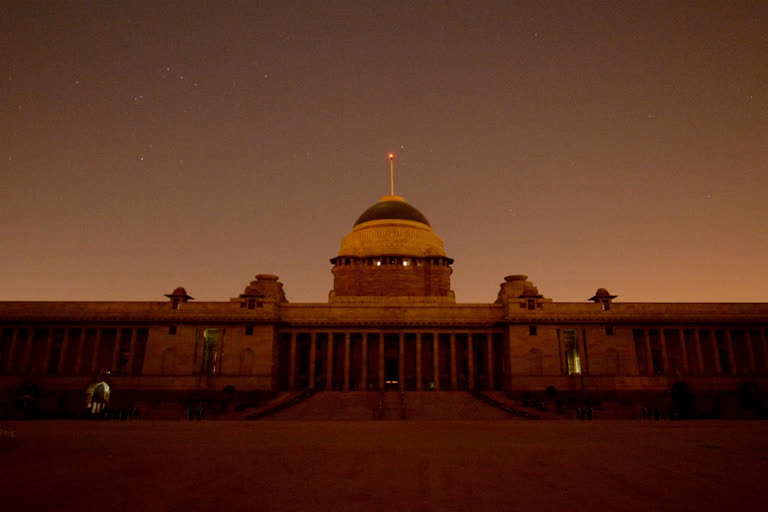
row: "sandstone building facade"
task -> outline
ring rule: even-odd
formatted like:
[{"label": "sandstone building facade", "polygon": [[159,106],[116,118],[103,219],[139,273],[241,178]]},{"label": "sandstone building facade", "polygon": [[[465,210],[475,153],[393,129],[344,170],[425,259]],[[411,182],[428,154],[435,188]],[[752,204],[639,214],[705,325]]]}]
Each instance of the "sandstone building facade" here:
[{"label": "sandstone building facade", "polygon": [[0,302],[0,388],[11,394],[30,381],[40,388],[82,397],[89,408],[122,393],[180,393],[198,390],[302,390],[504,390],[510,393],[539,392],[551,387],[563,393],[625,394],[666,393],[674,383],[684,381],[693,389],[708,392],[733,392],[746,382],[765,390],[768,383],[768,303],[622,303],[601,287],[584,303],[559,303],[545,297],[525,275],[505,276],[494,303],[456,303],[450,280],[452,261],[424,214],[397,196],[387,196],[360,215],[332,261],[333,287],[326,303],[290,303],[277,276],[260,274],[229,302],[197,302],[179,286],[161,302]]}]

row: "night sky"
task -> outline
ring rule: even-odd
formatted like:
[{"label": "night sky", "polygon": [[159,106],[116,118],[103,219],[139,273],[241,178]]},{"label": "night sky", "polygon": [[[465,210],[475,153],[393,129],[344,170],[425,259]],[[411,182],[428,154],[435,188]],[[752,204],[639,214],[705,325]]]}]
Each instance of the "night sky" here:
[{"label": "night sky", "polygon": [[256,273],[279,274],[291,302],[324,302],[332,286],[331,259],[359,214],[389,192],[389,151],[395,152],[396,193],[424,212],[455,262],[452,282],[458,302],[492,302],[506,274],[527,274],[543,295],[558,301],[585,301],[603,286],[624,301],[768,301],[768,4],[764,2],[510,2],[285,2],[41,2],[4,0],[0,16],[0,300],[160,300],[179,284],[198,300],[224,301],[239,294]]}]

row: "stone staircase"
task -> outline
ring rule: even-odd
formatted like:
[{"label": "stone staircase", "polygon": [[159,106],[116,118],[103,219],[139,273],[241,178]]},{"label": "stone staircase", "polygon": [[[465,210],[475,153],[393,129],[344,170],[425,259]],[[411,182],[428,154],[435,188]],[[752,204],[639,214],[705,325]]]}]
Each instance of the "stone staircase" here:
[{"label": "stone staircase", "polygon": [[443,420],[463,421],[480,420],[516,420],[522,418],[478,399],[465,392],[445,392],[435,391],[407,392],[403,395],[398,391],[375,392],[359,391],[357,392],[318,392],[302,401],[284,407],[264,417],[265,420],[295,421],[362,421],[373,420],[392,421],[413,420],[420,421]]}]

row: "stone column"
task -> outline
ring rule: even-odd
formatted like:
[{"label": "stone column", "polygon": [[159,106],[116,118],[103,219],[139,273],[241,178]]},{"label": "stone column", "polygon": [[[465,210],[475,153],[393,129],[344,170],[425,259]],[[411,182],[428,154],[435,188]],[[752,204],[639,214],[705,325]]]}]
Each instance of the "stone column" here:
[{"label": "stone column", "polygon": [[135,346],[137,335],[137,330],[132,328],[130,332],[129,345],[129,352],[126,371],[125,373],[128,375],[132,374],[135,352]]},{"label": "stone column", "polygon": [[404,334],[401,332],[398,333],[399,344],[398,363],[399,373],[398,378],[399,390],[404,392],[405,388],[405,363]]},{"label": "stone column", "polygon": [[728,356],[731,364],[730,365],[732,370],[731,373],[733,375],[738,375],[742,374],[742,369],[737,367],[737,363],[733,347],[733,343],[732,339],[731,330],[725,327],[724,332],[725,330],[726,341],[728,352]]},{"label": "stone column", "polygon": [[330,392],[333,388],[333,351],[334,339],[333,332],[328,332],[327,362],[326,389]]},{"label": "stone column", "polygon": [[48,328],[48,334],[46,340],[46,346],[44,351],[44,355],[41,368],[41,373],[46,374],[48,370],[50,355],[55,328],[52,326]]},{"label": "stone column", "polygon": [[384,359],[384,350],[385,346],[384,341],[384,335],[383,331],[379,331],[379,352],[378,371],[379,389],[384,391],[385,387],[385,383],[384,368],[385,364]]},{"label": "stone column", "polygon": [[74,375],[79,375],[82,367],[82,358],[87,328],[82,326],[80,336],[78,342],[78,347],[76,355],[76,359],[73,366],[74,370]]},{"label": "stone column", "polygon": [[744,330],[745,336],[744,338],[746,345],[748,357],[749,370],[753,375],[757,368],[753,348],[753,344],[750,330],[747,326]]},{"label": "stone column", "polygon": [[35,331],[35,327],[30,327],[27,337],[27,341],[24,352],[22,356],[22,370],[25,374],[29,372],[30,359],[31,355],[32,344],[34,343],[35,337],[34,335]]},{"label": "stone column", "polygon": [[703,354],[701,346],[701,341],[698,328],[693,328],[695,344],[697,353],[697,360],[699,368],[699,374],[702,375],[704,374]]},{"label": "stone column", "polygon": [[467,334],[467,348],[468,370],[468,385],[470,390],[474,390],[475,388],[474,359],[474,350],[473,335],[470,331]]},{"label": "stone column", "polygon": [[94,342],[94,349],[91,364],[91,368],[90,372],[93,373],[98,369],[98,361],[104,329],[102,328],[97,328],[96,338]]},{"label": "stone column", "polygon": [[488,332],[490,333],[486,333],[487,345],[487,362],[488,372],[487,370],[488,378],[488,390],[490,391],[494,390],[494,369],[493,346],[493,332]]},{"label": "stone column", "polygon": [[310,359],[309,374],[309,389],[315,389],[316,379],[316,358],[317,354],[316,339],[316,332],[312,331],[311,336]]},{"label": "stone column", "polygon": [[456,359],[456,346],[455,333],[451,331],[450,336],[450,360],[451,390],[457,390],[457,373],[456,368],[457,364]]},{"label": "stone column", "polygon": [[680,345],[683,371],[685,375],[689,374],[688,360],[686,343],[685,340],[684,331],[682,328],[678,328],[678,337]]},{"label": "stone column", "polygon": [[13,331],[10,348],[9,347],[8,359],[5,363],[5,370],[7,373],[11,373],[13,369],[12,363],[13,363],[16,350],[18,337],[20,328],[16,327]]},{"label": "stone column", "polygon": [[760,338],[759,342],[762,344],[763,368],[768,368],[768,343],[766,339],[766,331],[763,327],[759,328]]},{"label": "stone column", "polygon": [[655,375],[655,370],[653,362],[653,358],[650,343],[649,331],[646,327],[643,331],[646,349],[648,364],[647,362],[648,370],[648,375]]},{"label": "stone column", "polygon": [[289,366],[289,390],[294,392],[295,388],[295,382],[296,360],[296,338],[297,334],[294,330],[290,333]]},{"label": "stone column", "polygon": [[[120,348],[120,343],[122,335],[122,329],[118,327],[115,330],[115,340],[113,350],[111,365],[111,373],[117,373],[118,360],[119,356]],[[221,363],[217,357],[216,366],[217,366]],[[219,346],[221,341],[219,340]]]},{"label": "stone column", "polygon": [[439,356],[439,337],[438,332],[433,332],[433,370],[435,390],[440,390],[440,379]]},{"label": "stone column", "polygon": [[361,390],[368,390],[368,375],[367,377],[368,361],[367,349],[368,343],[368,332],[361,332],[361,339],[362,344],[361,351],[362,349],[361,383]]},{"label": "stone column", "polygon": [[422,365],[422,342],[421,338],[423,333],[418,332],[420,333],[416,333],[416,390],[423,390]]},{"label": "stone column", "polygon": [[710,329],[710,340],[713,347],[714,356],[716,371],[717,374],[722,374],[722,367],[720,358],[718,345],[716,331],[715,329]]},{"label": "stone column", "polygon": [[350,333],[351,332],[347,331],[344,333],[345,337],[344,367],[344,372],[343,391],[349,391],[350,385],[350,348],[351,350],[350,341]]},{"label": "stone column", "polygon": [[66,358],[67,350],[69,342],[70,334],[70,328],[66,327],[64,329],[62,344],[58,363],[57,368],[57,374],[62,374],[64,365]]},{"label": "stone column", "polygon": [[667,375],[671,375],[671,369],[669,364],[667,348],[666,344],[666,340],[664,332],[664,328],[659,328],[659,335],[662,353],[662,362],[664,369],[663,374]]}]

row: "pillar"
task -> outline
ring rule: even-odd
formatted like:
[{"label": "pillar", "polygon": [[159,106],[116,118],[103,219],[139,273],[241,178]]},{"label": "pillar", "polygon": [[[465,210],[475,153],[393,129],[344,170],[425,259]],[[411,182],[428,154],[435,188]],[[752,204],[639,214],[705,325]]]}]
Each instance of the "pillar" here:
[{"label": "pillar", "polygon": [[90,372],[92,373],[96,371],[98,367],[98,360],[104,328],[97,328],[97,332],[96,339],[94,343],[94,351],[90,365]]},{"label": "pillar", "polygon": [[710,329],[710,341],[712,345],[714,356],[716,372],[718,374],[722,374],[722,368],[719,353],[719,348],[718,348],[716,332],[714,329]]},{"label": "pillar", "polygon": [[379,352],[378,371],[379,389],[383,391],[385,387],[384,368],[384,347],[385,349],[384,340],[384,335],[383,331],[379,331]]},{"label": "pillar", "polygon": [[22,359],[22,370],[24,373],[28,373],[32,346],[35,336],[34,337],[35,327],[30,327],[28,332],[27,341]]},{"label": "pillar", "polygon": [[684,335],[684,331],[682,328],[678,328],[678,335],[681,351],[683,371],[685,375],[689,374],[688,360],[687,349]]},{"label": "pillar", "polygon": [[333,390],[333,353],[334,337],[332,332],[328,332],[327,353],[327,364],[326,387],[327,390]]},{"label": "pillar", "polygon": [[455,390],[457,389],[456,354],[456,346],[455,333],[451,331],[450,336],[450,361],[451,389]]},{"label": "pillar", "polygon": [[647,328],[643,329],[646,350],[648,371],[649,375],[655,375],[655,370],[653,362],[653,358],[650,344],[649,331]]},{"label": "pillar", "polygon": [[768,368],[768,343],[766,339],[766,329],[761,327],[759,330],[760,335],[760,339],[759,341],[762,345],[763,364],[763,368]]},{"label": "pillar", "polygon": [[487,345],[487,358],[488,390],[491,391],[495,389],[494,384],[494,370],[493,347],[493,334],[489,332],[490,333],[486,333]]},{"label": "pillar", "polygon": [[399,343],[398,364],[399,368],[398,385],[400,391],[405,391],[405,362],[404,335],[401,331],[398,334]]},{"label": "pillar", "polygon": [[738,375],[742,374],[742,368],[737,368],[737,363],[734,352],[731,331],[728,327],[723,330],[725,331],[726,341],[728,352],[728,356],[730,360],[731,372],[732,375]]},{"label": "pillar", "polygon": [[67,350],[69,342],[71,328],[65,327],[64,330],[62,343],[60,355],[57,367],[57,374],[62,374],[63,369],[66,358]]},{"label": "pillar", "polygon": [[664,332],[664,328],[660,327],[659,330],[659,334],[660,342],[662,353],[663,374],[667,375],[671,375],[671,369],[669,364],[668,355],[666,344],[666,340]]},{"label": "pillar", "polygon": [[295,381],[296,359],[296,339],[297,333],[292,330],[290,338],[290,356],[289,365],[289,390],[294,392],[295,388]]},{"label": "pillar", "polygon": [[135,346],[137,335],[136,329],[131,329],[130,333],[129,344],[129,351],[126,372],[126,374],[132,374],[133,370],[133,366],[135,351]]},{"label": "pillar", "polygon": [[73,366],[74,370],[74,375],[79,375],[82,367],[82,357],[84,342],[87,330],[87,327],[82,327],[80,335],[78,342],[78,347],[76,355],[76,359]]},{"label": "pillar", "polygon": [[417,333],[416,336],[416,390],[423,390],[422,367],[422,345],[421,341],[422,333]]},{"label": "pillar", "polygon": [[[115,330],[115,337],[112,357],[111,364],[110,372],[117,373],[117,368],[120,349],[120,344],[122,336],[122,330],[119,326]],[[217,357],[215,369],[220,363],[218,357]],[[220,346],[221,341],[220,339],[219,344]]]},{"label": "pillar", "polygon": [[433,370],[435,390],[440,390],[440,379],[439,356],[439,339],[438,332],[433,332]]},{"label": "pillar", "polygon": [[751,336],[751,331],[748,327],[744,328],[745,337],[745,341],[747,350],[749,365],[749,370],[753,375],[757,369],[755,358],[753,350],[753,344]]},{"label": "pillar", "polygon": [[704,373],[703,354],[701,346],[701,341],[699,333],[699,329],[693,328],[695,344],[697,353],[697,360],[699,368],[699,374],[703,375]]},{"label": "pillar", "polygon": [[345,337],[344,368],[344,372],[343,391],[349,391],[350,381],[350,331],[345,332]]},{"label": "pillar", "polygon": [[316,373],[316,332],[312,331],[311,336],[310,359],[309,374],[309,389],[315,389]]},{"label": "pillar", "polygon": [[367,348],[368,344],[368,333],[364,332],[361,335],[362,348],[361,387],[362,390],[368,390],[368,378],[367,374],[368,364]]},{"label": "pillar", "polygon": [[53,338],[55,329],[52,325],[48,329],[48,334],[46,340],[46,346],[44,351],[44,355],[42,363],[41,372],[44,374],[48,372],[48,368],[52,343]]},{"label": "pillar", "polygon": [[14,356],[16,351],[18,337],[20,328],[14,328],[10,346],[9,351],[8,359],[5,365],[6,366],[5,370],[7,373],[11,373],[13,369],[12,364],[14,360]]},{"label": "pillar", "polygon": [[467,348],[468,370],[468,385],[470,390],[474,390],[475,386],[474,361],[475,363],[474,352],[473,335],[470,331],[467,335]]}]

